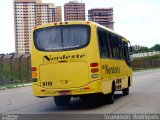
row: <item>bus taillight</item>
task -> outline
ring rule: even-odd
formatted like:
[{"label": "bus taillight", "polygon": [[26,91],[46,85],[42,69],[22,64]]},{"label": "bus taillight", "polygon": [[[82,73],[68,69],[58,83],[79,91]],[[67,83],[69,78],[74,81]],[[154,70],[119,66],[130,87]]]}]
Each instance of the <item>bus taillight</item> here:
[{"label": "bus taillight", "polygon": [[32,72],[32,77],[37,77],[37,73],[36,72]]},{"label": "bus taillight", "polygon": [[95,68],[91,69],[92,74],[93,73],[95,73],[99,72],[99,68]]},{"label": "bus taillight", "polygon": [[37,71],[37,68],[36,67],[32,67],[32,71]]},{"label": "bus taillight", "polygon": [[98,67],[99,64],[97,63],[92,63],[91,62],[90,67]]}]

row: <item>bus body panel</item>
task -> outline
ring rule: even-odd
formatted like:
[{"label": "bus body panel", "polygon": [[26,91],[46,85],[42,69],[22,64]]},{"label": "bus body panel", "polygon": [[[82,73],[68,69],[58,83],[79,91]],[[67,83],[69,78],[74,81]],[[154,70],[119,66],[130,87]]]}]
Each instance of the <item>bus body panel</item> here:
[{"label": "bus body panel", "polygon": [[[71,91],[71,95],[75,96],[80,95],[93,94],[97,93],[101,93],[102,91],[102,86],[101,88],[102,84],[102,81],[101,80],[98,80],[91,82],[88,84],[87,85],[75,88],[63,89],[47,89],[35,84],[31,85],[33,86],[34,95],[40,97],[55,96],[60,96],[60,91]],[[86,88],[91,88],[89,89],[84,89]]]},{"label": "bus body panel", "polygon": [[[89,83],[88,68],[88,63],[84,62],[63,62],[65,63],[48,64],[44,65],[40,65],[40,76],[41,86],[45,87],[46,88],[65,89],[66,89],[78,87],[83,86]],[[47,74],[44,74],[45,73]]]},{"label": "bus body panel", "polygon": [[[131,77],[132,75],[131,68],[129,68],[125,62],[126,61],[121,60],[117,60],[105,59],[101,59],[101,67],[102,65],[101,73],[103,85],[104,86],[103,89],[104,89],[103,91],[105,94],[110,93],[112,88],[111,88],[113,80],[114,81],[116,86],[115,86],[117,91],[120,90],[121,90],[128,87],[128,77]],[[109,87],[106,87],[107,86]]]}]

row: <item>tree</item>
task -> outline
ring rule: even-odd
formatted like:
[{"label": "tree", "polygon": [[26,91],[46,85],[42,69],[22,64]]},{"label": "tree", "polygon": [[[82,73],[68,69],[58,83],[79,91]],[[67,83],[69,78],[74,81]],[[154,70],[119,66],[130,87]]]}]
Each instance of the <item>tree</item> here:
[{"label": "tree", "polygon": [[138,52],[142,52],[142,53],[146,52],[150,52],[150,49],[147,47],[141,47]]},{"label": "tree", "polygon": [[152,51],[160,51],[160,44],[157,44],[155,45],[149,49]]}]

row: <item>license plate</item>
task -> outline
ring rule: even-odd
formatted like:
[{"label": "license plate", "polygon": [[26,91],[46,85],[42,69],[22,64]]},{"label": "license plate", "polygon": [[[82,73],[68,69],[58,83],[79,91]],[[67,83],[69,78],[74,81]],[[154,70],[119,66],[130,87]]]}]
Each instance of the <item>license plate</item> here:
[{"label": "license plate", "polygon": [[60,96],[71,95],[71,91],[60,91],[59,94]]}]

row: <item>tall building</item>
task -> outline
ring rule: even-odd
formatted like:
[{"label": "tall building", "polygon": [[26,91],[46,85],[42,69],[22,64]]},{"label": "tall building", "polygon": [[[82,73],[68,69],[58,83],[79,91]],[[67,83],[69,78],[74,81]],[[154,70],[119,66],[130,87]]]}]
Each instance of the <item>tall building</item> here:
[{"label": "tall building", "polygon": [[14,0],[14,15],[15,33],[15,52],[19,54],[29,54],[31,49],[31,32],[33,27],[41,24],[46,23],[53,22],[62,21],[61,13],[58,12],[61,12],[61,7],[59,6],[57,7],[50,3],[41,3],[41,0]]},{"label": "tall building", "polygon": [[64,19],[65,21],[74,20],[85,20],[85,3],[79,3],[76,1],[70,1],[69,3],[65,3],[64,8]]},{"label": "tall building", "polygon": [[56,6],[56,7],[55,11],[56,9],[55,14],[56,12],[55,17],[55,21],[62,21],[62,11],[61,6]]},{"label": "tall building", "polygon": [[88,11],[88,20],[96,22],[107,27],[111,29],[114,29],[113,13],[113,8],[94,8],[89,10]]}]

